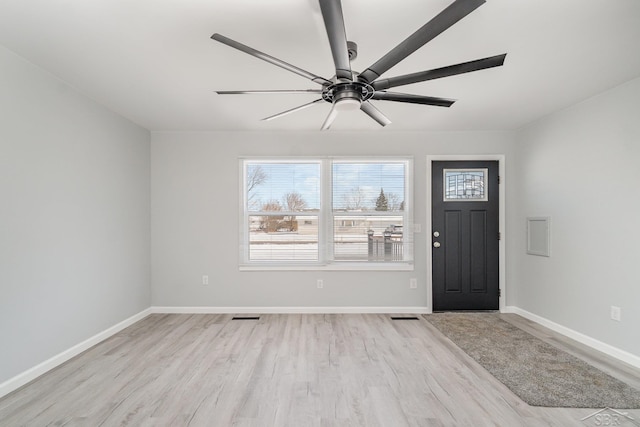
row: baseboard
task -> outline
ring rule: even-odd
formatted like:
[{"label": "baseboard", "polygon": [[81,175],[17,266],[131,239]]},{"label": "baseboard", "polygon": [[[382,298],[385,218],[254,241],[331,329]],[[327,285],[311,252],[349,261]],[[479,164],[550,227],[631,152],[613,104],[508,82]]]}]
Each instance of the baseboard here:
[{"label": "baseboard", "polygon": [[385,314],[389,313],[406,314],[422,314],[430,312],[427,307],[165,307],[156,306],[151,307],[152,313],[170,313],[193,314],[298,314]]},{"label": "baseboard", "polygon": [[26,371],[0,384],[0,398],[6,395],[28,383],[45,373],[101,342],[152,313],[151,309],[148,308],[97,334],[49,359]]},{"label": "baseboard", "polygon": [[516,314],[550,329],[601,352],[637,368],[640,368],[640,357],[598,340],[566,327],[545,318],[529,312],[518,307],[512,306],[507,306],[501,311],[504,313],[511,313]]}]

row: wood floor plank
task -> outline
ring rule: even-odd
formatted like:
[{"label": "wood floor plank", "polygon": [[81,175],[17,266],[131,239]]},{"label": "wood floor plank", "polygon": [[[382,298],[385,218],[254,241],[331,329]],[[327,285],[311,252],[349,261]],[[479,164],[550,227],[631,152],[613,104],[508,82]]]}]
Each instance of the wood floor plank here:
[{"label": "wood floor plank", "polygon": [[[589,409],[539,408],[527,405],[424,319],[393,321],[385,314],[262,314],[258,320],[234,320],[228,314],[153,314],[0,400],[0,426],[37,426],[54,425],[77,426],[320,426],[554,426],[585,425],[579,420],[594,411]],[[505,320],[600,367],[631,385],[640,384],[638,369],[624,365],[515,315],[506,315]],[[634,418],[640,419],[640,411],[629,411]]]}]

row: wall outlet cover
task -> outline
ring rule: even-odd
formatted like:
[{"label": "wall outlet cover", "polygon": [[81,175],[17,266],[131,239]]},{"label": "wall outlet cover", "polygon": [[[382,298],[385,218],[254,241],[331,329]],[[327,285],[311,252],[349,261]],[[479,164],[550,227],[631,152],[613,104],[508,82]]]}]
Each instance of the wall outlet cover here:
[{"label": "wall outlet cover", "polygon": [[621,308],[616,306],[611,306],[611,319],[617,321],[621,321]]}]

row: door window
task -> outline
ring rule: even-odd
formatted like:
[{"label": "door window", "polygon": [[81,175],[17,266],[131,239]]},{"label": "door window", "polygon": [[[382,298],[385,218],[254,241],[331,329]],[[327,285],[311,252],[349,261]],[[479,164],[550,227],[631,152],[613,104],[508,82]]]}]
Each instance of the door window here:
[{"label": "door window", "polygon": [[488,173],[488,169],[443,169],[443,189],[444,201],[488,201],[488,189],[486,184]]}]

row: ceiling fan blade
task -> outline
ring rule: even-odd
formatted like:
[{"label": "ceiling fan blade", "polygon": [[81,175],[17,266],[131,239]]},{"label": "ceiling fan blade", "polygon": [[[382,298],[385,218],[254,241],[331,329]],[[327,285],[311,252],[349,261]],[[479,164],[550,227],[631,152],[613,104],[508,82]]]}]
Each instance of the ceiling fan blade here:
[{"label": "ceiling fan blade", "polygon": [[219,34],[215,33],[210,37],[214,40],[258,58],[289,71],[311,80],[319,84],[324,85],[332,84],[332,82],[328,80],[302,69],[279,59],[257,50]]},{"label": "ceiling fan blade", "polygon": [[404,85],[456,75],[495,67],[502,66],[505,60],[506,54],[494,56],[458,64],[431,70],[414,73],[375,81],[372,85],[375,90],[382,90]]},{"label": "ceiling fan blade", "polygon": [[425,44],[440,34],[483,4],[487,0],[456,0],[439,14],[390,51],[375,63],[365,70],[359,77],[367,82],[371,83],[391,68],[410,55]]},{"label": "ceiling fan blade", "polygon": [[387,117],[368,101],[363,101],[361,105],[360,109],[372,118],[377,122],[383,127],[391,123],[391,122]]},{"label": "ceiling fan blade", "polygon": [[319,2],[327,33],[336,69],[336,77],[339,79],[353,80],[347,45],[347,39],[345,30],[344,19],[340,0],[319,0]]},{"label": "ceiling fan blade", "polygon": [[334,121],[337,116],[338,112],[336,108],[335,104],[333,104],[331,109],[321,128],[321,130],[328,130]]},{"label": "ceiling fan blade", "polygon": [[323,90],[319,89],[308,89],[304,90],[259,90],[237,91],[214,91],[218,94],[223,95],[253,94],[321,94]]},{"label": "ceiling fan blade", "polygon": [[443,98],[408,94],[382,91],[380,92],[375,92],[371,99],[380,100],[391,101],[436,106],[449,107],[457,101],[455,100]]},{"label": "ceiling fan blade", "polygon": [[309,107],[319,102],[323,101],[322,97],[309,103],[293,108],[277,114],[261,119],[264,121],[268,121],[285,116],[292,113]]}]

